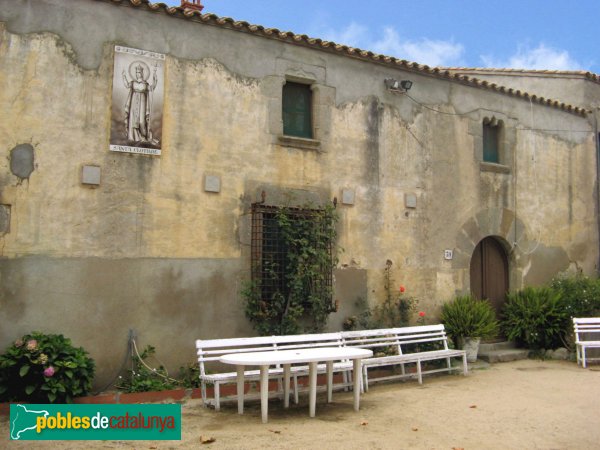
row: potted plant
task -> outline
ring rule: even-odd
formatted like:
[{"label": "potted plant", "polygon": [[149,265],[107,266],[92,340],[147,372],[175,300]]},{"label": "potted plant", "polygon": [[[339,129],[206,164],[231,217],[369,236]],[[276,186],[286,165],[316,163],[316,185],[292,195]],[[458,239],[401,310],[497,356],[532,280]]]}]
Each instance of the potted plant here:
[{"label": "potted plant", "polygon": [[445,326],[447,333],[451,336],[458,348],[464,349],[467,353],[467,359],[470,363],[476,361],[479,344],[481,339],[492,338],[496,336],[498,332],[498,322],[495,315],[495,311],[488,300],[478,300],[470,295],[462,295],[456,297],[451,301],[442,306],[441,317],[441,321]]}]

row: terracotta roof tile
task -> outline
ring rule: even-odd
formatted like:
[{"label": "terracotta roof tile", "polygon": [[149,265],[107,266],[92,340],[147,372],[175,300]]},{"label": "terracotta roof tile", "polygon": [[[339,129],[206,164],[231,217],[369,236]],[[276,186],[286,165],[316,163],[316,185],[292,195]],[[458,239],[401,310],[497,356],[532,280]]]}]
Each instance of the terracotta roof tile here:
[{"label": "terracotta roof tile", "polygon": [[579,71],[557,70],[524,69],[504,68],[485,68],[477,67],[473,68],[463,67],[449,67],[445,70],[456,72],[488,72],[495,73],[518,74],[540,74],[574,76],[578,76],[595,82],[600,83],[600,75],[594,73],[589,71]]},{"label": "terracotta roof tile", "polygon": [[[583,108],[577,107],[516,90],[478,79],[474,77],[455,73],[461,71],[480,71],[519,72],[519,69],[479,69],[432,67],[389,56],[383,55],[337,43],[290,32],[281,31],[275,28],[268,28],[243,21],[237,21],[228,17],[220,17],[214,14],[208,13],[203,14],[199,11],[169,6],[163,3],[151,3],[147,0],[94,0],[119,4],[129,4],[135,7],[148,9],[156,12],[160,12],[190,20],[240,31],[268,38],[275,39],[326,51],[333,51],[350,57],[396,67],[421,74],[449,80],[465,85],[492,91],[560,109],[581,116],[585,117],[588,112]],[[589,72],[538,71],[545,73],[572,73],[581,75],[592,81],[600,83],[600,76]],[[536,72],[526,70],[520,72]]]}]

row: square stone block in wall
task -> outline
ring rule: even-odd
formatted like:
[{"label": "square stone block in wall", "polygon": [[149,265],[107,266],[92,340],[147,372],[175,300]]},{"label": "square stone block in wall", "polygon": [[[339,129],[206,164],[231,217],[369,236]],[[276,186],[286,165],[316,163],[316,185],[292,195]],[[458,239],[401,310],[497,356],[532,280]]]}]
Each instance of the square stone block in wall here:
[{"label": "square stone block in wall", "polygon": [[207,175],[206,174],[205,179],[204,188],[205,192],[215,193],[219,193],[221,190],[221,179],[219,176]]},{"label": "square stone block in wall", "polygon": [[352,189],[343,189],[342,192],[342,204],[347,205],[354,205],[355,203],[355,191]]},{"label": "square stone block in wall", "polygon": [[408,208],[416,208],[417,206],[417,198],[416,194],[412,193],[408,193],[406,194],[405,195],[405,207]]},{"label": "square stone block in wall", "polygon": [[100,184],[101,172],[101,168],[98,166],[84,165],[82,169],[82,184],[93,186],[99,186]]}]

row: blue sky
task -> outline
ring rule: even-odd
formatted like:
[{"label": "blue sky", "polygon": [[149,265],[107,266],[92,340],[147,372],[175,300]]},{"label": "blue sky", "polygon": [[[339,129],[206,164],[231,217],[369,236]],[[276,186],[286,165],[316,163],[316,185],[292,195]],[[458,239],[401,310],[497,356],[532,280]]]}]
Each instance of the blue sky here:
[{"label": "blue sky", "polygon": [[[309,0],[293,1],[271,0],[203,0],[204,11],[286,31],[309,35],[429,65],[479,67],[497,67],[562,70],[583,70],[600,73],[600,34],[597,29],[600,18],[600,0],[370,0]],[[180,0],[167,0],[166,4],[180,6]]]}]

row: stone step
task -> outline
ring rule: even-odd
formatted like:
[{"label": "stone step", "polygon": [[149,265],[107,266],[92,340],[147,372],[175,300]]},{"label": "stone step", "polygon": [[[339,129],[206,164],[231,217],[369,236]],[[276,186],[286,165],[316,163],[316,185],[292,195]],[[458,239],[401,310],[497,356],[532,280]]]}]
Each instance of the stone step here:
[{"label": "stone step", "polygon": [[523,360],[528,358],[529,350],[525,349],[502,349],[500,350],[493,350],[482,353],[480,350],[478,354],[478,358],[486,361],[490,363],[502,362],[506,362],[519,360]]},{"label": "stone step", "polygon": [[516,349],[516,344],[512,341],[500,341],[502,342],[484,343],[482,342],[479,347],[479,352],[487,353],[488,352],[497,350],[501,350]]}]

